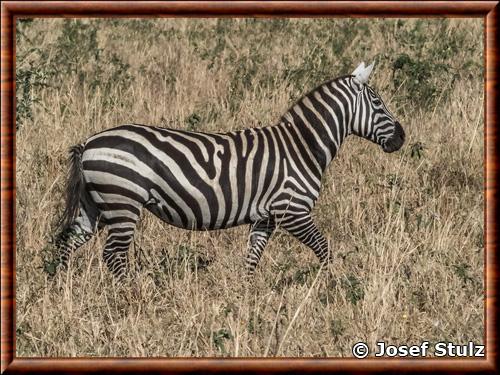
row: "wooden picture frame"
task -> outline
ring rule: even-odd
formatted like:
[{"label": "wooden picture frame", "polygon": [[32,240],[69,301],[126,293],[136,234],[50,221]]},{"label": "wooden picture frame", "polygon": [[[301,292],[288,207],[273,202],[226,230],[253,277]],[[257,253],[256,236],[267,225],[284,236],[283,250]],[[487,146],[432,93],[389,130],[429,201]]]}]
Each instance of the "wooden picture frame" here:
[{"label": "wooden picture frame", "polygon": [[[498,158],[497,153],[498,131],[497,113],[498,103],[498,1],[476,1],[454,2],[439,1],[421,2],[406,1],[321,2],[268,1],[204,2],[187,1],[161,2],[72,2],[24,2],[6,1],[1,4],[1,37],[2,43],[1,70],[1,263],[1,371],[8,373],[79,373],[100,371],[120,373],[152,372],[156,373],[215,372],[293,372],[297,373],[321,371],[362,372],[386,371],[399,372],[418,372],[430,371],[495,373],[499,371],[497,333],[498,327],[498,239],[496,229]],[[33,358],[16,358],[15,353],[15,168],[15,67],[14,60],[15,22],[17,17],[149,17],[153,16],[172,17],[348,17],[480,17],[484,19],[485,71],[485,240],[485,312],[486,316],[485,331],[486,357],[479,359],[366,359],[344,358],[340,359],[300,358],[261,359],[239,358],[180,358],[158,359],[134,358],[87,358],[69,359]]]}]

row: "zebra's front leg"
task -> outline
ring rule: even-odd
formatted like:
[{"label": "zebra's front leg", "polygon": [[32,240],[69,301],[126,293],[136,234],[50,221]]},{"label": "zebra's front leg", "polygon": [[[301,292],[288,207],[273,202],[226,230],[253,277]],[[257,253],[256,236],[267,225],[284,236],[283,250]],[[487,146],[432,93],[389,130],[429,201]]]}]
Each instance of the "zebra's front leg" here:
[{"label": "zebra's front leg", "polygon": [[325,238],[320,232],[313,221],[309,213],[308,214],[289,216],[280,222],[280,226],[313,250],[313,251],[319,259],[321,263],[328,263],[331,258],[331,256],[327,240]]},{"label": "zebra's front leg", "polygon": [[246,268],[248,276],[252,276],[255,272],[255,270],[260,260],[263,251],[269,239],[275,228],[274,224],[269,220],[262,220],[264,221],[259,221],[253,224],[250,228],[248,246],[248,253],[246,259]]}]

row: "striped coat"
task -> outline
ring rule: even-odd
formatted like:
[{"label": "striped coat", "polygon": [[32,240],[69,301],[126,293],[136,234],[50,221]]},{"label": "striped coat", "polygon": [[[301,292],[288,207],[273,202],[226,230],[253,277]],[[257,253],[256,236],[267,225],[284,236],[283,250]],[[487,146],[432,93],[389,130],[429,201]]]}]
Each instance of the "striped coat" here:
[{"label": "striped coat", "polygon": [[372,88],[365,84],[374,65],[366,67],[362,63],[352,74],[325,83],[308,93],[287,111],[276,125],[225,133],[213,134],[170,129],[133,124],[120,126],[98,133],[72,149],[72,161],[67,190],[67,204],[58,243],[61,265],[66,266],[70,253],[87,241],[99,230],[106,227],[108,232],[103,259],[119,279],[126,275],[127,252],[143,208],[149,210],[163,221],[181,228],[196,230],[222,229],[250,223],[249,248],[246,264],[249,272],[253,273],[268,239],[278,225],[312,248],[322,263],[330,257],[327,241],[314,224],[311,212],[320,193],[322,175],[348,135],[355,134],[378,144],[387,152],[397,151],[404,143],[404,131]]}]

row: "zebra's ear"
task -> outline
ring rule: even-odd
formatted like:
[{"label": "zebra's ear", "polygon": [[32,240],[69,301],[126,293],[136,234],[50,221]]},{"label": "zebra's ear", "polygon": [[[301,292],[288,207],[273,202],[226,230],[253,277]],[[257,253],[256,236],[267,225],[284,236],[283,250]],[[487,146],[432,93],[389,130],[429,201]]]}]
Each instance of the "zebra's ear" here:
[{"label": "zebra's ear", "polygon": [[354,71],[352,74],[361,84],[363,84],[367,83],[374,66],[374,62],[368,66],[366,68],[364,62],[362,62]]},{"label": "zebra's ear", "polygon": [[358,66],[352,73],[351,75],[356,76],[365,69],[365,63],[363,62],[361,62]]}]

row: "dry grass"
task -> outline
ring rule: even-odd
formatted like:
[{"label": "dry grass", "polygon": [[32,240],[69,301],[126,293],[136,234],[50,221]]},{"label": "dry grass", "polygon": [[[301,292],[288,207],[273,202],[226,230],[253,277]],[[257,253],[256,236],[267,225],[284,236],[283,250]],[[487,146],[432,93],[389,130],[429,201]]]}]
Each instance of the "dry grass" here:
[{"label": "dry grass", "polygon": [[[417,344],[424,341],[484,342],[483,147],[483,73],[466,74],[463,69],[452,83],[452,74],[436,73],[416,86],[403,71],[396,88],[391,66],[400,52],[430,62],[436,50],[447,65],[457,67],[468,58],[482,65],[482,20],[429,20],[419,34],[416,20],[316,20],[219,22],[215,20],[162,20],[82,21],[95,30],[104,72],[99,73],[84,46],[77,45],[62,61],[54,46],[61,42],[63,20],[36,20],[25,28],[17,46],[18,69],[40,66],[58,70],[47,80],[49,87],[33,86],[32,119],[25,118],[17,133],[16,258],[17,356],[351,356],[351,346],[358,341]],[[101,260],[104,237],[98,237],[78,251],[68,273],[51,276],[47,266],[55,222],[62,210],[67,148],[100,130],[131,122],[213,131],[224,131],[272,123],[302,94],[325,79],[349,73],[360,61],[376,57],[378,62],[371,82],[398,116],[407,133],[407,142],[401,151],[387,156],[375,145],[353,137],[347,140],[325,177],[322,194],[315,210],[315,219],[335,250],[335,262],[322,273],[312,252],[283,232],[276,233],[265,251],[254,280],[242,281],[248,227],[212,232],[191,232],[168,226],[146,212],[130,252],[135,277],[131,285],[117,288]],[[428,104],[408,99],[413,89],[426,83],[442,91]],[[111,63],[111,52],[128,65],[121,68],[131,79],[111,75],[120,65]],[[458,48],[444,54],[443,48],[460,40]],[[415,43],[408,43],[408,33],[414,29]],[[77,70],[64,71],[73,61]]]}]

